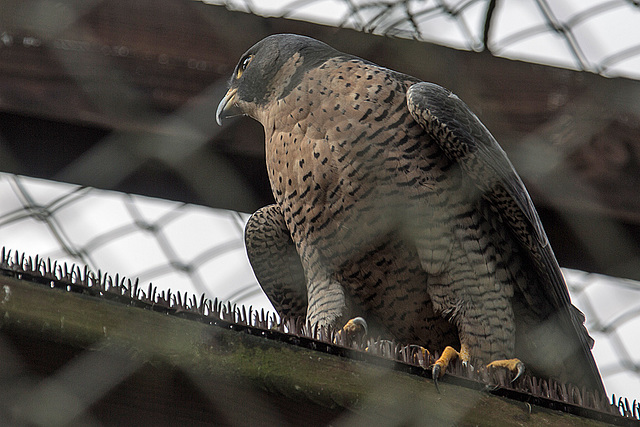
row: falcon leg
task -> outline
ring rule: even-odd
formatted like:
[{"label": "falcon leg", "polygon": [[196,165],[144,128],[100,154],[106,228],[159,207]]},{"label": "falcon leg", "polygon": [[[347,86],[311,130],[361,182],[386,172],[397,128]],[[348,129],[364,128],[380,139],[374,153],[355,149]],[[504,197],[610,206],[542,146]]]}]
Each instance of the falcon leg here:
[{"label": "falcon leg", "polygon": [[[472,361],[485,363],[494,360],[507,359],[515,354],[515,321],[510,299],[513,292],[511,286],[496,282],[491,270],[487,269],[488,264],[480,259],[473,264],[478,265],[475,272],[468,264],[459,260],[447,274],[430,276],[429,290],[435,309],[457,327],[461,346],[459,353],[452,349],[445,352],[432,369],[434,381],[443,375],[446,367],[454,357],[459,357],[464,364]],[[474,259],[472,250],[456,252],[463,248],[454,248],[453,259],[463,260]]]},{"label": "falcon leg", "polygon": [[293,236],[307,280],[306,284],[308,300],[307,315],[307,322],[320,328],[328,326],[337,329],[343,326],[350,317],[345,289],[336,276],[336,266],[332,264],[330,257],[332,253],[330,246],[332,242],[328,239],[312,239],[304,238],[300,233]]},{"label": "falcon leg", "polygon": [[246,225],[245,232],[245,242],[247,255],[260,285],[279,315],[283,317],[305,317],[307,310],[307,293],[305,276],[301,262],[286,225],[285,220],[279,207],[274,204],[259,209],[251,216]]},{"label": "falcon leg", "polygon": [[[312,276],[309,281],[307,290],[308,296],[308,302],[307,321],[312,325],[316,325],[319,327],[330,326],[336,328],[345,323],[345,318],[348,314],[347,309],[345,291],[341,284],[328,278],[324,278],[319,281],[316,275],[315,281]],[[315,271],[307,269],[307,273],[310,277]]]},{"label": "falcon leg", "polygon": [[524,374],[525,370],[525,366],[523,362],[516,358],[508,359],[496,360],[488,364],[486,368],[505,368],[517,374],[511,381],[513,383]]}]

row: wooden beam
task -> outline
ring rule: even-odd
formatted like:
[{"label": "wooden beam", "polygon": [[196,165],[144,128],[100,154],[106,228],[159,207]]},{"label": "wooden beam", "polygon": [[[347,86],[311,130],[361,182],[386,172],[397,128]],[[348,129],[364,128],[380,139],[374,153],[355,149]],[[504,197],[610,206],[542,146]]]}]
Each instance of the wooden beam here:
[{"label": "wooden beam", "polygon": [[429,423],[435,425],[521,426],[528,425],[598,426],[602,423],[495,396],[441,381],[439,393],[431,381],[376,365],[318,352],[207,324],[31,283],[0,275],[0,354],[6,378],[12,368],[11,382],[3,385],[4,397],[0,404],[5,422],[12,424],[84,424],[97,421],[106,424],[177,425],[325,425],[339,422],[351,425],[393,425]]}]

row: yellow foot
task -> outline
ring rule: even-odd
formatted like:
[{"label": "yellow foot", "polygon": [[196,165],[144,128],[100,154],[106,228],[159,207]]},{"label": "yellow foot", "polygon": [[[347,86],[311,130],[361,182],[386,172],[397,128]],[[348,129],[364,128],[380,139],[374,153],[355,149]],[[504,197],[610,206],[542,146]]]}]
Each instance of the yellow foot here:
[{"label": "yellow foot", "polygon": [[518,358],[509,359],[497,360],[492,362],[487,365],[487,368],[505,368],[512,372],[516,373],[516,376],[510,382],[515,382],[525,371],[525,366]]},{"label": "yellow foot", "polygon": [[338,342],[347,343],[351,343],[355,341],[363,338],[367,334],[368,330],[366,321],[361,317],[355,317],[357,318],[350,319],[341,329],[337,334],[338,336]]},{"label": "yellow foot", "polygon": [[443,352],[439,359],[433,364],[432,369],[432,377],[437,390],[439,391],[438,384],[438,379],[442,377],[451,361],[457,358],[461,359],[463,364],[467,365],[470,359],[470,355],[467,346],[463,343],[459,352],[453,348],[449,346],[446,347]]}]

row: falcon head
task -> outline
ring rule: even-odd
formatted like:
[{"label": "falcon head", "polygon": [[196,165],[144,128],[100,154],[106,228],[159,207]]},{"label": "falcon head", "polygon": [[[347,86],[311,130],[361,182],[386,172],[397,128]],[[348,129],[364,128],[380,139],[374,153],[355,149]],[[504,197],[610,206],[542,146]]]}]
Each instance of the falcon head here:
[{"label": "falcon head", "polygon": [[279,34],[269,36],[254,45],[244,53],[235,68],[229,84],[229,89],[219,104],[216,113],[216,121],[220,126],[223,118],[245,114],[259,121],[259,114],[269,103],[282,98],[298,85],[305,72],[330,58],[342,54],[331,47],[317,40],[308,37],[292,34]]}]

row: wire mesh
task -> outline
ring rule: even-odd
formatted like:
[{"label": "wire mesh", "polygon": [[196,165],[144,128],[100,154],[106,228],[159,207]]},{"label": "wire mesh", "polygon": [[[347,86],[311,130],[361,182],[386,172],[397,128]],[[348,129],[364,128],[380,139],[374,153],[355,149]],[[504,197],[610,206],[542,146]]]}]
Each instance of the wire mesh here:
[{"label": "wire mesh", "polygon": [[[157,288],[192,293],[258,308],[272,308],[256,282],[245,255],[242,237],[246,214],[38,180],[0,173],[0,247],[87,266],[94,270],[123,275],[153,283]],[[246,0],[215,0],[210,2],[252,13],[325,23],[381,35],[429,41],[474,51],[488,50],[498,56],[530,60],[608,75],[640,76],[640,37],[633,36],[640,27],[640,2],[628,0],[571,0],[563,1],[525,0],[514,2],[490,0],[414,0],[392,1],[358,0],[274,0],[269,2]],[[594,353],[609,393],[635,398],[640,396],[640,344],[636,334],[640,326],[640,287],[638,283],[571,270],[565,270],[574,303],[586,314],[588,327],[596,342]],[[128,163],[101,172],[105,187],[148,159],[158,157],[171,166],[210,139],[213,133],[210,129],[191,135],[189,125],[200,110],[188,104],[163,129],[166,134],[180,135],[183,144],[176,144],[169,138],[161,151],[158,144],[140,144],[139,135],[117,135],[100,142],[101,156],[91,151],[76,168],[91,175],[118,152],[127,153]],[[225,89],[222,81],[205,94],[215,107]],[[0,32],[0,43],[6,47],[16,42],[8,32]],[[247,189],[238,185],[228,192],[235,198],[244,197]],[[192,181],[216,182],[215,175],[199,176]],[[37,47],[38,39],[24,38],[23,45]],[[212,174],[225,167],[221,160],[215,167],[207,165]],[[69,171],[60,175],[64,178],[74,175]],[[129,143],[135,137],[137,145]]]},{"label": "wire mesh", "polygon": [[564,272],[573,303],[586,314],[586,326],[596,343],[593,352],[608,392],[619,396],[624,393],[635,398],[640,393],[640,359],[637,354],[640,347],[637,331],[640,327],[640,283],[576,270],[564,269]]},{"label": "wire mesh", "polygon": [[151,282],[161,290],[177,289],[198,295],[214,295],[234,303],[270,308],[270,304],[257,285],[244,251],[243,228],[249,215],[173,202],[27,178],[0,173],[0,246],[65,262],[87,266],[93,270],[139,278],[143,282]]},{"label": "wire mesh", "polygon": [[[7,174],[0,175],[0,245],[32,255],[88,266],[93,270],[139,278],[142,286],[151,281],[161,291],[185,292],[268,310],[273,310],[254,277],[244,251],[243,228],[249,215],[231,211],[227,211],[40,180]],[[596,341],[594,353],[609,394],[632,397],[640,395],[640,346],[636,333],[640,326],[640,283],[572,270],[564,270],[574,303],[586,314],[588,329]]]},{"label": "wire mesh", "polygon": [[640,77],[640,38],[634,35],[640,27],[640,2],[632,0],[527,0],[515,1],[481,0],[283,0],[264,2],[249,0],[204,0],[208,3],[223,4],[228,8],[262,15],[297,19],[350,28],[374,34],[433,42],[462,49],[477,51],[489,50],[493,55],[554,65],[611,76],[622,75],[636,78]]}]

